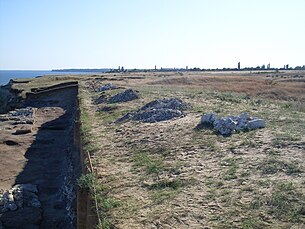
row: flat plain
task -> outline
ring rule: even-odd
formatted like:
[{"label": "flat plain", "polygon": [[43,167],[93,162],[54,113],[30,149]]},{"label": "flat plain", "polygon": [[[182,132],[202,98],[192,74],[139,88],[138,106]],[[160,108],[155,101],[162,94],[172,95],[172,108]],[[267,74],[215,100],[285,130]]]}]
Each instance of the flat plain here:
[{"label": "flat plain", "polygon": [[[267,71],[265,72],[164,72],[107,74],[91,76],[80,82],[80,100],[84,150],[91,155],[95,175],[82,178],[83,183],[88,183],[95,191],[100,217],[100,228],[291,228],[305,228],[305,71]],[[127,113],[134,111],[151,101],[163,98],[178,98],[190,105],[183,117],[155,123],[145,123],[137,121],[115,122]],[[213,112],[220,116],[237,115],[246,112],[255,117],[263,118],[267,124],[265,128],[247,132],[240,132],[227,137],[219,135],[210,129],[196,129],[202,115],[209,112]],[[141,98],[128,102],[111,104],[107,103],[107,98],[117,93],[130,88],[137,91]],[[96,93],[97,88],[107,83],[117,85],[117,89]],[[96,103],[97,99],[102,97],[106,100]]]}]

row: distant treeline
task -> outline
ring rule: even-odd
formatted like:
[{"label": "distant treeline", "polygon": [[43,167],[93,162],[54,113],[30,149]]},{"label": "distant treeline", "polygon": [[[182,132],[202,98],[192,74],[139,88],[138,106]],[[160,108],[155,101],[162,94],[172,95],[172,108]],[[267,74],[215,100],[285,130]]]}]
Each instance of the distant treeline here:
[{"label": "distant treeline", "polygon": [[305,65],[301,66],[296,66],[295,68],[289,67],[289,65],[284,66],[284,68],[269,68],[264,65],[260,66],[254,67],[248,67],[237,69],[239,68],[219,68],[213,69],[195,68],[197,67],[191,68],[170,68],[150,69],[120,69],[107,68],[97,69],[55,69],[51,71],[54,72],[79,72],[77,73],[86,72],[90,72],[88,73],[97,72],[103,73],[107,72],[109,73],[124,72],[157,72],[184,71],[245,71],[266,70],[305,70]]},{"label": "distant treeline", "polygon": [[52,72],[107,72],[111,70],[110,68],[105,68],[101,69],[53,69]]}]

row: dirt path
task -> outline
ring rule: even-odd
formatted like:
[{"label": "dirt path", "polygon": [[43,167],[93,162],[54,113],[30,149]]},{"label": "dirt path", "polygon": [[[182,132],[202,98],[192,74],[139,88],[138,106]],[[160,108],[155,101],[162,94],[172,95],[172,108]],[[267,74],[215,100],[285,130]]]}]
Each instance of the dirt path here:
[{"label": "dirt path", "polygon": [[[75,150],[73,144],[73,128],[76,105],[77,87],[72,87],[64,90],[50,91],[28,101],[26,105],[34,108],[33,124],[17,124],[12,120],[0,122],[0,154],[1,158],[0,163],[0,189],[6,190],[17,184],[30,184],[37,185],[38,191],[38,197],[41,204],[41,210],[37,217],[26,225],[24,225],[24,218],[29,217],[23,214],[18,214],[18,211],[24,212],[23,208],[16,211],[8,211],[0,215],[0,219],[5,227],[16,227],[20,226],[30,228],[74,228],[75,220],[75,190],[74,186],[75,182],[75,174],[73,168],[77,159],[73,153]],[[31,133],[20,134],[16,135],[16,130],[31,130]]]}]

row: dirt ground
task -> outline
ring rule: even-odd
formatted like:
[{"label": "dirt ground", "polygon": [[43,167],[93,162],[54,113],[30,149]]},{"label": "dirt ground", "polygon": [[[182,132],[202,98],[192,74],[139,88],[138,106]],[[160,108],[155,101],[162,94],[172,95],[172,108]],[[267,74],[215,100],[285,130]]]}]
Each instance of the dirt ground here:
[{"label": "dirt ground", "polygon": [[[102,219],[100,228],[245,228],[305,228],[305,178],[304,174],[305,164],[305,72],[297,72],[281,72],[191,73],[133,73],[97,76],[82,82],[81,102],[86,118],[86,128],[91,136],[87,148],[91,155],[99,186],[99,213]],[[136,110],[151,100],[174,97],[181,99],[191,105],[184,117],[155,123],[145,123],[130,121],[120,123],[114,122],[128,112]],[[242,112],[247,112],[252,116],[264,118],[266,122],[266,128],[254,131],[237,133],[229,137],[220,136],[209,129],[197,129],[201,115],[208,112],[214,112],[221,116],[238,115]],[[106,98],[123,90],[128,87],[137,90],[141,99],[119,104],[93,103],[101,95]],[[95,92],[94,89],[107,83],[112,83],[122,88],[104,92]]]},{"label": "dirt ground", "polygon": [[[72,202],[68,200],[67,195],[71,195],[70,198],[75,200],[75,193],[66,189],[71,188],[71,184],[67,184],[73,180],[72,161],[71,157],[73,141],[73,130],[74,112],[76,105],[77,87],[64,90],[46,93],[27,102],[25,105],[34,108],[34,124],[14,124],[15,121],[8,121],[0,122],[0,172],[1,176],[0,181],[0,188],[5,191],[17,184],[33,184],[38,186],[38,196],[42,206],[42,220],[40,224],[40,228],[73,228],[73,223],[75,216],[69,214],[66,207],[71,208]],[[30,130],[31,131],[16,135],[16,130]],[[0,218],[5,227],[5,212]]]}]

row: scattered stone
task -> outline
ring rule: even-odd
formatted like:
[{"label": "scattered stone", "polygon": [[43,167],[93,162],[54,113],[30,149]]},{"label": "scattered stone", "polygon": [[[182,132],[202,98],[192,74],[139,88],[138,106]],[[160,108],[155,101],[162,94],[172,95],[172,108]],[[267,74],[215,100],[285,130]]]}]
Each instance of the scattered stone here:
[{"label": "scattered stone", "polygon": [[157,122],[168,120],[178,117],[180,117],[184,116],[184,115],[183,111],[187,109],[188,105],[181,100],[176,98],[165,98],[163,99],[155,100],[145,105],[137,111],[135,112],[128,113],[117,121],[120,122],[125,121],[130,119],[132,120],[152,123]]},{"label": "scattered stone", "polygon": [[179,110],[166,109],[166,108],[164,109],[150,110],[146,110],[135,113],[132,119],[137,121],[150,122],[150,123],[163,121],[165,120],[169,120],[176,117],[180,117],[183,116],[183,112]]},{"label": "scattered stone", "polygon": [[243,131],[252,130],[265,127],[265,122],[263,119],[259,119],[250,117],[248,113],[243,113],[239,116],[229,116],[224,118],[220,117],[218,117],[213,113],[207,113],[202,116],[200,121],[199,126],[206,127],[211,127],[220,134],[225,136],[230,135],[237,132],[238,131]]},{"label": "scattered stone", "polygon": [[6,114],[4,114],[0,115],[0,121],[15,121],[14,124],[14,125],[19,124],[33,124],[34,120],[34,108],[30,107],[25,107],[27,108],[16,109],[13,111],[11,111]]},{"label": "scattered stone", "polygon": [[0,213],[4,213],[10,211],[16,211],[17,209],[21,209],[25,207],[31,207],[40,208],[41,204],[38,197],[38,193],[37,186],[32,184],[18,184],[13,187],[9,190],[5,191],[4,193],[0,195]]},{"label": "scattered stone", "polygon": [[207,126],[213,126],[214,121],[218,118],[217,117],[214,113],[210,113],[203,115],[201,118],[201,119],[200,123]]},{"label": "scattered stone", "polygon": [[248,129],[251,130],[257,129],[260,128],[264,128],[265,126],[265,121],[262,119],[253,119],[255,120],[250,120],[248,123]]},{"label": "scattered stone", "polygon": [[106,84],[96,89],[96,92],[100,92],[108,90],[117,89],[117,86],[115,86],[111,83],[107,83],[109,84]]},{"label": "scattered stone", "polygon": [[11,111],[10,110],[9,115],[14,116],[32,117],[33,113],[33,108],[29,107],[27,107],[25,108],[17,109],[13,111]]},{"label": "scattered stone", "polygon": [[100,96],[95,100],[95,104],[99,104],[107,102],[107,96],[106,95],[102,95]]},{"label": "scattered stone", "polygon": [[113,96],[109,99],[109,103],[114,103],[125,102],[137,99],[139,98],[139,96],[137,92],[131,89],[128,89],[123,92],[117,94]]}]

